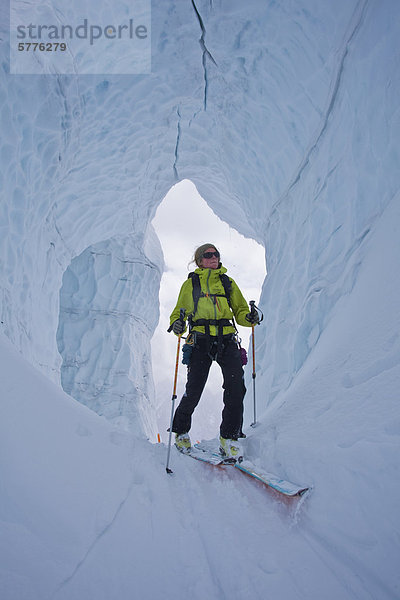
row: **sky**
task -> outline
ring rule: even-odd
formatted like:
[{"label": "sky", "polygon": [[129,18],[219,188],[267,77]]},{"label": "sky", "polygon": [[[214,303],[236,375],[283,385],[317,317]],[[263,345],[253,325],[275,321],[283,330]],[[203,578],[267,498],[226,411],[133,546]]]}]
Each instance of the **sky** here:
[{"label": "sky", "polygon": [[[221,253],[221,261],[228,270],[228,274],[236,281],[247,301],[254,300],[258,302],[266,273],[264,248],[253,240],[244,237],[215,215],[206,202],[199,194],[194,184],[187,179],[172,187],[160,205],[152,223],[160,240],[164,254],[165,268],[161,283],[160,294],[160,320],[152,340],[152,352],[153,374],[155,385],[159,433],[164,442],[167,438],[166,431],[170,424],[171,403],[177,346],[177,339],[172,333],[168,334],[169,317],[176,303],[179,291],[189,272],[195,270],[195,264],[190,264],[196,247],[209,242],[215,244]],[[194,414],[191,432],[192,438],[207,439],[214,437],[218,434],[222,404],[222,376],[218,365],[213,363],[207,384],[200,402]],[[186,366],[179,362],[176,406],[183,393],[186,380]],[[243,348],[248,348],[251,329],[238,326]],[[188,206],[190,206],[190,221],[181,215],[188,214]],[[177,215],[177,219],[171,224],[171,215]]]}]

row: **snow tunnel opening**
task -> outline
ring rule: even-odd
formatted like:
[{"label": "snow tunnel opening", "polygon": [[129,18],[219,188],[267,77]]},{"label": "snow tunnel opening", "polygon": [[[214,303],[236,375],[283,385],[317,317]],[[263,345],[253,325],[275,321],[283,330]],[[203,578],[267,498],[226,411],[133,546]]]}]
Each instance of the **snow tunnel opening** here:
[{"label": "snow tunnel opening", "polygon": [[[169,325],[169,316],[175,306],[180,288],[189,273],[197,267],[191,263],[195,249],[205,242],[215,243],[221,253],[222,264],[228,269],[228,273],[238,284],[246,300],[259,300],[266,272],[265,249],[253,239],[246,238],[226,222],[220,219],[201,196],[193,182],[185,179],[172,187],[161,202],[152,223],[161,245],[164,255],[165,269],[161,279],[159,296],[160,310],[160,318],[151,342],[152,367],[155,390],[155,401],[158,429],[161,441],[167,442],[170,421],[177,342],[177,337],[166,332]],[[217,363],[213,362],[205,389],[193,416],[191,432],[192,440],[210,439],[218,435],[223,405],[222,400],[222,376],[220,368]],[[187,367],[182,364],[180,355],[178,374],[176,407],[185,389]],[[238,326],[243,348],[248,348],[251,329]],[[245,415],[250,405],[247,398],[247,403],[245,397]]]}]

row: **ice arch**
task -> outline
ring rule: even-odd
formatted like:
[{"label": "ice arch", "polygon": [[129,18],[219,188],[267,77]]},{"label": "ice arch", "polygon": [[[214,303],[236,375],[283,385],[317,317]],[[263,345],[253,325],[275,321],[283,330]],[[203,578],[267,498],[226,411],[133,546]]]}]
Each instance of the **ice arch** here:
[{"label": "ice arch", "polygon": [[[150,224],[158,203],[178,179],[190,178],[215,212],[239,231],[267,247],[269,277],[262,298],[268,336],[259,346],[265,404],[288,387],[316,345],[340,300],[351,292],[368,243],[369,233],[398,192],[398,106],[399,88],[396,55],[399,8],[397,2],[356,0],[287,2],[180,2],[161,0],[153,2],[153,73],[148,77],[29,77],[9,76],[7,43],[2,43],[1,88],[8,91],[1,97],[1,251],[1,327],[25,356],[52,378],[59,381],[60,361],[56,343],[62,275],[75,257],[96,244],[129,236],[131,245],[161,268],[161,259],[154,258]],[[147,324],[156,321],[157,304],[150,303]],[[8,33],[3,25],[0,37],[7,40]]]}]

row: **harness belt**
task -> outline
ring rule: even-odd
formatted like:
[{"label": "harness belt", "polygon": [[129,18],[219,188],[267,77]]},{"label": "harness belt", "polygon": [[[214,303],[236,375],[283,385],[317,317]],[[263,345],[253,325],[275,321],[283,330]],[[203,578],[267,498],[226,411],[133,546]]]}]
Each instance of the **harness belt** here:
[{"label": "harness belt", "polygon": [[223,328],[227,326],[235,327],[229,319],[199,319],[195,321],[190,318],[190,327],[191,329],[196,326],[204,326],[205,330],[205,334],[208,346],[211,348],[210,325],[217,327],[218,332],[217,341],[217,355],[222,351],[223,341]]}]

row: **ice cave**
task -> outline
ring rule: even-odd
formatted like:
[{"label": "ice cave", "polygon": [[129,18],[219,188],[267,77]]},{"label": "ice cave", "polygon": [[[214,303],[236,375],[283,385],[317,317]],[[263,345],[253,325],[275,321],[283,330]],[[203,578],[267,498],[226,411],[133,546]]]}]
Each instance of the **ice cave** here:
[{"label": "ice cave", "polygon": [[[400,3],[391,0],[151,0],[151,73],[142,75],[70,74],[17,75],[10,72],[9,5],[1,2],[0,137],[0,223],[1,403],[0,596],[5,600],[155,599],[293,599],[392,600],[400,595],[398,497],[400,334],[399,56]],[[192,181],[213,212],[231,227],[264,247],[268,267],[259,302],[265,317],[257,335],[257,376],[258,426],[248,431],[244,449],[252,461],[288,478],[306,481],[314,491],[300,506],[288,505],[230,471],[221,472],[174,455],[174,477],[164,474],[165,444],[148,444],[156,431],[150,342],[159,319],[158,287],[165,267],[162,248],[151,222],[170,188],[184,179]],[[171,227],[197,228],[187,214],[170,216]],[[61,19],[63,0],[50,0],[45,7]],[[19,4],[39,16],[43,3],[15,3],[10,4],[17,11]],[[67,11],[82,12],[82,1],[70,0]],[[98,3],[86,1],[88,14],[96,14]],[[131,3],[117,0],[129,14]]]}]

